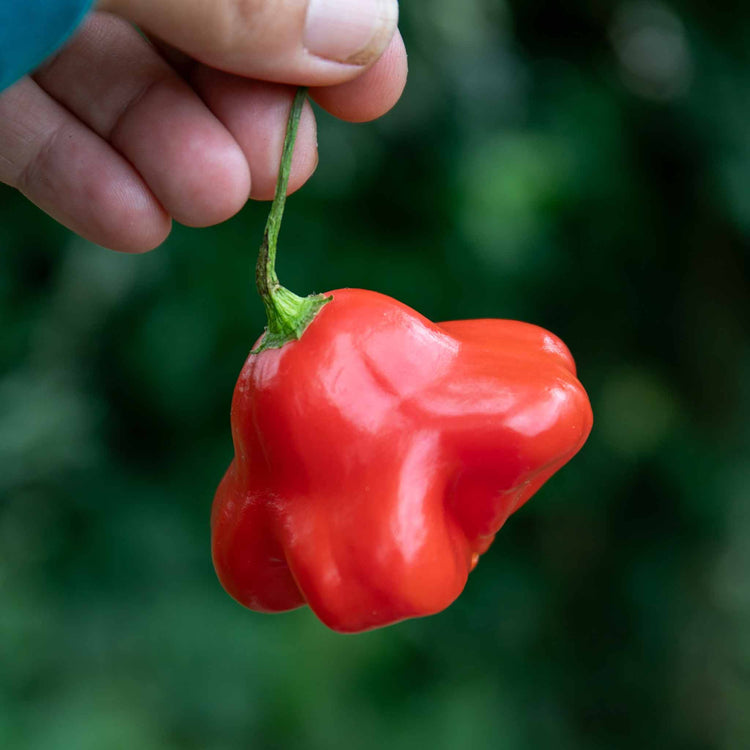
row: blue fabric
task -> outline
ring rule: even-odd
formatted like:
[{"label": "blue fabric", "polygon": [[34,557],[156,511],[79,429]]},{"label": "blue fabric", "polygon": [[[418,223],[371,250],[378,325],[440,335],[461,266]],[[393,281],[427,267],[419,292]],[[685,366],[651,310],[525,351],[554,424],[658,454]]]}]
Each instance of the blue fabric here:
[{"label": "blue fabric", "polygon": [[38,66],[48,57],[60,48],[81,22],[86,13],[93,4],[94,0],[0,0],[0,92]]}]

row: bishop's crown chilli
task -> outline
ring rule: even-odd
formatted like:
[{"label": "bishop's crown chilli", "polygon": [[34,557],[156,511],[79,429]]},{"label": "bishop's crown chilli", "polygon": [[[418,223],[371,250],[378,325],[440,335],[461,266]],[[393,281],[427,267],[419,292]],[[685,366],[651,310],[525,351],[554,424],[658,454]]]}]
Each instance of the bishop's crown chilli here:
[{"label": "bishop's crown chilli", "polygon": [[212,516],[213,559],[220,580],[230,594],[249,609],[275,613],[307,604],[328,627],[341,632],[358,632],[437,612],[451,604],[465,587],[467,577],[506,520],[582,447],[593,425],[590,405],[567,347],[550,332],[524,322],[490,319],[433,323],[400,302],[372,291],[345,289],[301,299],[279,285],[274,269],[276,242],[298,117],[305,91],[295,97],[277,194],[259,258],[258,283],[270,324],[244,365],[235,389],[231,413],[235,456],[216,493]]}]

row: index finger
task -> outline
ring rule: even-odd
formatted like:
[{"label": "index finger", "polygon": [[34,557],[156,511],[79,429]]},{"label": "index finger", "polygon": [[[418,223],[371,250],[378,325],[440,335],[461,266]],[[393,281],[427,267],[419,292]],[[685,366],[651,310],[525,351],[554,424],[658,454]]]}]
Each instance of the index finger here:
[{"label": "index finger", "polygon": [[332,86],[310,88],[310,96],[323,108],[338,118],[352,122],[364,122],[378,118],[390,110],[400,98],[406,83],[408,65],[404,43],[400,34],[397,30],[389,46],[377,62],[360,76],[351,81]]}]

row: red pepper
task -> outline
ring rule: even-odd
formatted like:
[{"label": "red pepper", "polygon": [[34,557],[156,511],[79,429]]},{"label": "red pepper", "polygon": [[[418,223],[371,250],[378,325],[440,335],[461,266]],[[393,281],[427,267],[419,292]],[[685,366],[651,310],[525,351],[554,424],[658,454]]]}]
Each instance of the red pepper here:
[{"label": "red pepper", "polygon": [[276,245],[272,220],[259,267],[259,282],[269,314],[269,331],[246,361],[235,390],[231,413],[235,456],[217,492],[212,515],[213,557],[220,580],[231,595],[251,609],[275,613],[308,604],[327,626],[341,632],[357,632],[440,611],[453,602],[466,584],[467,576],[507,518],[581,448],[592,427],[591,409],[568,349],[558,338],[536,326],[508,320],[472,320],[435,324],[394,299],[370,291],[346,289],[303,300],[280,287],[268,259]]},{"label": "red pepper", "polygon": [[575,375],[574,363],[564,343],[539,327],[514,321],[478,320],[434,324],[397,301],[367,290],[338,290],[298,341],[250,356],[237,383],[231,412],[236,456],[217,492],[212,519],[214,563],[224,587],[240,602],[257,611],[276,612],[308,604],[325,624],[342,633],[359,631],[441,611],[457,598],[479,556],[487,550],[504,521],[581,448],[592,426],[590,402]]}]

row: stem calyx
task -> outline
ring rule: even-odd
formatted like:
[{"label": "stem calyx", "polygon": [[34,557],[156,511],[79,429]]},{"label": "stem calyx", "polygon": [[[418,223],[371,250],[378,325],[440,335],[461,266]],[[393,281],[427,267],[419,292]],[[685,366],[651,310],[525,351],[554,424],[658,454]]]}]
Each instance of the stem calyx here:
[{"label": "stem calyx", "polygon": [[300,117],[308,90],[302,86],[296,92],[289,117],[274,200],[267,221],[262,244],[259,251],[256,269],[256,285],[266,310],[267,320],[266,330],[259,344],[251,353],[256,354],[268,349],[279,348],[292,341],[298,340],[325,304],[332,300],[332,296],[316,295],[301,297],[280,285],[275,269],[278,236],[284,210],[294,148]]}]

